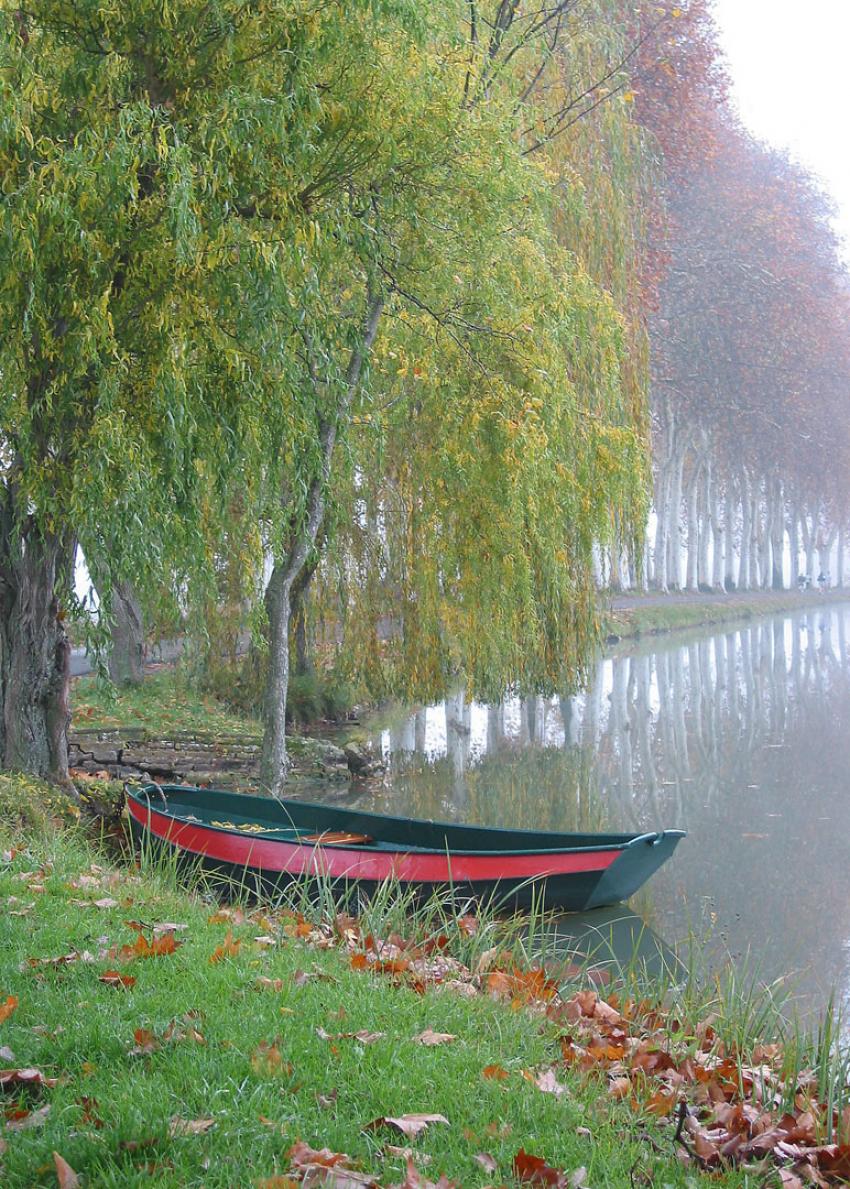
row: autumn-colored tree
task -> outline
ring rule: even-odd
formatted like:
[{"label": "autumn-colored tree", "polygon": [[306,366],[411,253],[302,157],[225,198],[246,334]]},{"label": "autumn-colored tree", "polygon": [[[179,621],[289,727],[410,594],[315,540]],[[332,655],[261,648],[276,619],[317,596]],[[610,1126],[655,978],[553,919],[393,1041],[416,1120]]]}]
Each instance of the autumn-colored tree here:
[{"label": "autumn-colored tree", "polygon": [[[0,432],[2,436],[2,763],[64,779],[67,770],[68,644],[64,626],[76,542],[97,569],[104,616],[121,581],[154,573],[181,593],[214,580],[223,531],[234,510],[274,561],[268,589],[269,669],[262,771],[267,786],[277,792],[286,776],[285,714],[292,590],[314,556],[345,443],[352,474],[373,477],[374,440],[360,465],[348,429],[372,414],[380,398],[397,401],[379,444],[422,501],[432,562],[409,587],[413,633],[404,636],[404,668],[413,673],[422,641],[443,670],[447,654],[481,688],[517,679],[543,684],[577,669],[595,622],[587,577],[590,539],[605,533],[601,481],[617,485],[624,516],[640,492],[640,431],[621,383],[621,327],[611,300],[552,235],[550,175],[540,148],[541,91],[528,83],[550,70],[559,29],[575,5],[494,4],[486,13],[451,0],[430,6],[426,23],[417,4],[229,3],[80,3],[39,0],[26,10],[1,5],[0,82],[6,116],[0,141],[4,172]],[[458,657],[439,634],[451,616],[477,630],[498,588],[503,618],[491,641],[471,637]],[[429,380],[407,389],[404,374],[382,363],[403,354],[426,361]],[[474,504],[480,479],[483,505],[499,511],[511,534],[502,542],[494,519],[478,539]],[[427,433],[443,443],[432,467]],[[402,436],[410,426],[410,458],[405,460]]]}]

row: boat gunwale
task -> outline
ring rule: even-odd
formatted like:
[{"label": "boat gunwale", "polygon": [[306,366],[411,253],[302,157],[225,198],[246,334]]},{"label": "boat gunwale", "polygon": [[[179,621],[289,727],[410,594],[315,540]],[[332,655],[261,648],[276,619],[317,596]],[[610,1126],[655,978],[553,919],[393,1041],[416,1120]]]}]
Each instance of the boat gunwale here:
[{"label": "boat gunwale", "polygon": [[[562,855],[566,853],[590,853],[616,850],[624,851],[641,842],[658,846],[664,839],[685,837],[687,832],[676,829],[627,834],[599,835],[619,841],[583,846],[562,845],[555,847],[524,849],[464,849],[452,847],[420,847],[385,844],[380,850],[364,845],[329,844],[335,853],[451,855],[461,857],[493,857],[504,856],[517,857]],[[203,789],[197,786],[181,785],[158,785],[151,782],[143,785],[135,792],[132,786],[125,786],[126,795],[133,798],[143,811],[149,810],[174,822],[244,839],[249,838],[312,850],[322,848],[322,841],[315,839],[307,840],[297,837],[276,839],[263,834],[213,824],[202,819],[190,820],[172,811],[166,802],[163,808],[152,805],[149,795],[144,802],[141,797],[149,790],[198,793],[213,792],[259,800],[267,799],[250,794],[227,794],[227,790]],[[327,811],[356,812],[357,816],[403,825],[415,822],[431,828],[509,834],[524,833],[536,835],[536,831],[501,827],[445,822],[418,818],[387,815],[365,810],[347,811],[344,807],[328,806],[317,802],[297,801],[299,807]],[[287,802],[275,800],[277,804],[286,806]]]}]

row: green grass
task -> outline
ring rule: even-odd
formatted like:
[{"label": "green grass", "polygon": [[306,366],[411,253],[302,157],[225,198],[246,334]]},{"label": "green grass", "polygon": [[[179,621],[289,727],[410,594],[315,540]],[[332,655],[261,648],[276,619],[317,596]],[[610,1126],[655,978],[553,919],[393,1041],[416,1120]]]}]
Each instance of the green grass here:
[{"label": "green grass", "polygon": [[[289,1171],[289,1150],[296,1141],[348,1154],[381,1185],[400,1185],[405,1163],[387,1145],[409,1146],[430,1182],[444,1175],[458,1185],[513,1184],[512,1160],[521,1147],[571,1174],[584,1167],[582,1183],[593,1187],[672,1186],[772,1187],[780,1182],[769,1166],[703,1174],[682,1166],[674,1150],[674,1125],[608,1093],[611,1064],[588,1073],[563,1062],[559,1038],[573,1029],[523,1005],[489,998],[485,973],[471,997],[460,990],[395,986],[387,977],[354,969],[345,946],[316,944],[322,933],[303,941],[299,932],[336,921],[338,908],[323,885],[309,899],[303,886],[293,886],[287,902],[223,918],[201,882],[188,890],[171,864],[142,855],[138,864],[109,861],[69,819],[63,800],[37,782],[2,777],[0,792],[0,1009],[11,995],[18,1005],[0,1024],[1,1067],[35,1067],[58,1085],[0,1096],[6,1115],[50,1107],[39,1126],[11,1131],[0,1121],[0,1184],[20,1188],[56,1184],[52,1153],[58,1152],[81,1178],[81,1186],[252,1186]],[[776,1006],[742,970],[705,990],[694,975],[661,985],[635,964],[603,992],[635,1001],[648,996],[661,1012],[653,1035],[681,1055],[698,1051],[699,1026],[712,1022],[720,1049],[749,1065],[752,1047],[782,1034]],[[460,911],[435,900],[419,908],[388,887],[361,914],[362,936],[445,937],[443,954],[475,970],[498,950],[524,970],[545,956],[548,971],[558,970],[542,918],[505,921],[479,910],[475,931]],[[835,1045],[836,1020],[828,1014],[819,1036],[786,1035],[784,1059],[791,1089],[803,1068],[816,1071],[819,1099],[840,1113],[847,1101],[848,1059]],[[363,1126],[381,1116],[436,1112],[448,1118],[413,1141]],[[179,925],[175,952],[126,960],[116,951],[163,922]],[[564,969],[560,954],[563,1000],[591,985],[585,968]],[[541,1091],[528,1076],[552,1069],[566,1091],[560,1097]],[[414,1041],[426,1029],[455,1035],[454,1042],[428,1049]],[[212,1122],[202,1134],[173,1135],[173,1120]],[[109,969],[136,979],[126,990],[98,980]],[[319,1035],[325,1033],[383,1032],[374,1043]],[[30,959],[58,958],[76,951],[92,960],[32,965]],[[239,947],[211,963],[230,930]],[[505,1081],[483,1079],[488,1064],[505,1068]],[[473,1157],[484,1152],[497,1162],[490,1174]],[[29,812],[8,813],[17,798]]]},{"label": "green grass", "polygon": [[[489,998],[428,989],[424,995],[352,969],[345,951],[316,949],[281,932],[279,922],[248,919],[231,927],[240,950],[216,964],[209,961],[230,925],[210,920],[214,906],[180,888],[169,869],[114,869],[97,860],[80,833],[63,831],[48,839],[37,833],[8,861],[0,861],[0,902],[4,909],[0,955],[0,1004],[15,995],[19,1005],[0,1026],[0,1044],[11,1048],[0,1065],[36,1068],[60,1081],[55,1088],[5,1098],[6,1107],[51,1108],[41,1127],[5,1133],[4,1186],[55,1185],[51,1152],[58,1151],[88,1186],[249,1186],[288,1169],[287,1150],[297,1140],[348,1153],[385,1185],[403,1181],[403,1161],[386,1151],[386,1143],[410,1143],[385,1131],[363,1132],[364,1125],[381,1116],[420,1112],[444,1113],[450,1125],[434,1125],[411,1145],[434,1181],[443,1173],[465,1187],[510,1180],[512,1159],[521,1147],[570,1172],[584,1166],[591,1186],[629,1186],[631,1171],[640,1170],[655,1185],[685,1186],[695,1182],[673,1156],[670,1127],[642,1117],[606,1096],[603,1076],[589,1078],[564,1068],[557,1076],[569,1087],[562,1097],[542,1092],[522,1075],[558,1062],[558,1026]],[[100,951],[135,941],[129,920],[183,924],[176,953],[126,962],[97,956]],[[134,1053],[142,1028],[161,1038],[173,1020],[204,1038],[163,1041],[148,1055]],[[215,1121],[207,1133],[174,1137],[168,1130],[173,1118]],[[381,1031],[387,1035],[371,1044],[320,1038],[318,1028],[331,1032]],[[95,961],[31,967],[28,959],[58,957],[76,949],[94,954]],[[456,1035],[455,1042],[429,1050],[413,1041],[425,1028]],[[390,903],[373,906],[370,927],[390,928],[399,915]],[[134,975],[135,985],[125,991],[97,981],[108,968]],[[481,1070],[496,1063],[508,1070],[507,1081],[485,1081]],[[731,1186],[756,1184],[743,1173],[729,1173],[713,1183]],[[473,1158],[485,1151],[498,1162],[498,1174],[488,1174]],[[281,991],[256,989],[258,977],[281,979]],[[271,947],[252,940],[262,934],[277,938]],[[480,949],[489,939],[487,931],[468,945]],[[98,908],[93,902],[106,896],[118,906]],[[263,1045],[277,1047],[270,1060],[261,1057]],[[300,984],[299,970],[321,974]],[[0,852],[14,844],[6,830]]]},{"label": "green grass", "polygon": [[257,719],[228,711],[216,697],[199,693],[177,669],[147,675],[141,686],[116,690],[90,676],[79,678],[74,684],[72,696],[74,727],[82,729],[112,729],[121,728],[144,731],[152,736],[185,733],[202,733],[208,735],[236,735],[247,739],[260,737],[261,727]]}]

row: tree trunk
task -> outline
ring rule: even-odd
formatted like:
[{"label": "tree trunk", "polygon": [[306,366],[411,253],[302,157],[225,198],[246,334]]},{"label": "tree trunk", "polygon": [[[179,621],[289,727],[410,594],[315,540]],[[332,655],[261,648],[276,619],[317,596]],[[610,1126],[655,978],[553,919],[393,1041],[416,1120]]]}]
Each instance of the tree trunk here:
[{"label": "tree trunk", "polygon": [[75,547],[68,539],[41,533],[36,525],[17,530],[10,517],[4,516],[0,541],[0,692],[2,699],[2,720],[0,724],[0,761],[5,769],[24,771],[69,787],[67,731],[70,721],[69,697],[71,647],[65,628],[60,593],[71,585]]},{"label": "tree trunk", "polygon": [[714,590],[720,591],[724,589],[724,556],[725,534],[720,514],[721,502],[719,484],[715,481],[710,494],[710,516],[713,537],[712,576],[711,584]]},{"label": "tree trunk", "polygon": [[698,592],[699,529],[698,508],[699,471],[696,465],[694,471],[690,476],[687,488],[687,560],[686,583],[687,591]]},{"label": "tree trunk", "polygon": [[[712,493],[711,464],[710,457],[707,451],[702,464],[703,472],[700,487],[700,515],[698,527],[698,587],[703,588],[710,588],[712,584],[712,578],[709,566],[709,553],[713,538],[711,515],[711,499]],[[716,550],[716,542],[713,543]]]},{"label": "tree trunk", "polygon": [[817,547],[819,570],[819,576],[824,575],[827,580],[825,584],[828,588],[831,584],[830,567],[830,556],[837,532],[835,526],[831,526],[828,530],[823,528],[818,534]]},{"label": "tree trunk", "polygon": [[[761,496],[761,483],[757,489],[756,515],[755,520],[757,534],[760,587],[767,590],[771,584],[771,507],[768,484],[765,484],[764,500]],[[760,507],[763,503],[764,515],[760,516]]]},{"label": "tree trunk", "polygon": [[603,590],[605,583],[605,578],[603,560],[603,552],[601,546],[597,541],[593,541],[591,550],[592,556],[592,569],[595,587],[599,590]]},{"label": "tree trunk", "polygon": [[845,554],[846,550],[845,537],[845,526],[843,521],[839,524],[837,543],[836,570],[836,584],[839,588],[843,588],[845,583]]},{"label": "tree trunk", "polygon": [[770,492],[770,515],[772,570],[772,576],[771,585],[774,590],[784,590],[784,542],[785,520],[783,495],[781,482],[778,477],[773,480]]},{"label": "tree trunk", "polygon": [[806,558],[806,575],[809,582],[813,584],[816,578],[815,567],[815,548],[818,522],[820,515],[820,502],[817,500],[811,512],[811,527],[809,523],[809,517],[807,512],[801,517],[801,525]]},{"label": "tree trunk", "polygon": [[790,560],[791,565],[790,572],[790,579],[791,589],[798,589],[800,576],[799,557],[799,515],[797,505],[794,501],[790,506],[787,526],[789,538]]},{"label": "tree trunk", "polygon": [[736,588],[735,561],[735,505],[731,480],[727,479],[725,491],[724,524],[724,540],[725,568],[723,586],[728,592]]},{"label": "tree trunk", "polygon": [[[260,781],[275,796],[281,796],[288,774],[288,759],[285,735],[286,709],[290,669],[289,648],[293,588],[316,546],[324,515],[334,450],[338,429],[346,416],[359,385],[363,367],[375,337],[383,308],[383,296],[369,292],[361,343],[352,349],[345,377],[331,411],[320,419],[318,438],[318,468],[307,489],[303,516],[299,516],[288,542],[275,559],[265,596],[269,628],[269,661],[264,703],[264,733],[260,759]],[[304,338],[310,381],[315,392],[317,408],[328,408],[328,393],[309,339]]]},{"label": "tree trunk", "polygon": [[659,475],[658,496],[656,506],[656,527],[653,564],[653,583],[656,589],[666,593],[668,588],[668,540],[670,521],[670,504],[672,492],[672,477],[669,464],[663,464]]},{"label": "tree trunk", "polygon": [[743,471],[741,481],[741,501],[742,517],[741,540],[738,585],[739,589],[751,589],[751,550],[752,536],[751,515],[752,505],[747,473]]},{"label": "tree trunk", "polygon": [[115,582],[112,589],[112,617],[111,646],[108,664],[110,678],[117,686],[132,686],[141,684],[143,680],[144,642],[143,616],[141,606],[132,583],[127,582]]},{"label": "tree trunk", "polygon": [[311,583],[319,564],[320,555],[317,549],[310,561],[305,564],[292,586],[290,601],[290,609],[291,619],[294,625],[294,647],[295,675],[306,676],[315,673],[307,627],[309,595]]},{"label": "tree trunk", "polygon": [[681,514],[684,455],[681,451],[674,460],[671,487],[670,512],[668,525],[667,548],[667,588],[677,590],[681,588],[681,545],[680,522]]}]

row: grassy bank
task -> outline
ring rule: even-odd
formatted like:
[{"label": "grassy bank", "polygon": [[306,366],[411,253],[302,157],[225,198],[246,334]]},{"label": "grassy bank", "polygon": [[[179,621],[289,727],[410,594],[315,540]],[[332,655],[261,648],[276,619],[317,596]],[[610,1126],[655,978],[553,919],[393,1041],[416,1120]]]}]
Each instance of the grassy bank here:
[{"label": "grassy bank", "polygon": [[[45,789],[0,779],[0,902],[4,911],[0,952],[0,1081],[5,1118],[0,1130],[3,1185],[172,1186],[433,1185],[546,1184],[601,1186],[689,1186],[705,1180],[721,1186],[790,1185],[769,1141],[753,1148],[753,1139],[775,1130],[786,1107],[792,1111],[802,1144],[831,1140],[845,1118],[835,1069],[797,1076],[804,1057],[759,1044],[757,1033],[776,1022],[749,998],[726,994],[698,1000],[689,992],[609,985],[560,961],[543,971],[510,923],[407,908],[384,899],[359,922],[337,915],[332,903],[222,910],[198,889],[187,893],[168,869],[109,862],[75,828],[59,827],[60,802]],[[723,1158],[717,1127],[738,1138]],[[810,1160],[831,1178],[827,1154]],[[13,808],[27,801],[26,825]]]},{"label": "grassy bank", "polygon": [[638,601],[632,606],[611,609],[606,614],[603,633],[625,639],[685,630],[716,624],[742,622],[765,615],[801,611],[810,611],[848,599],[848,592],[834,592],[822,595],[815,592],[773,592],[734,593],[727,595],[689,595],[687,601],[680,601],[674,596],[669,596],[669,601],[661,596],[645,604]]}]

